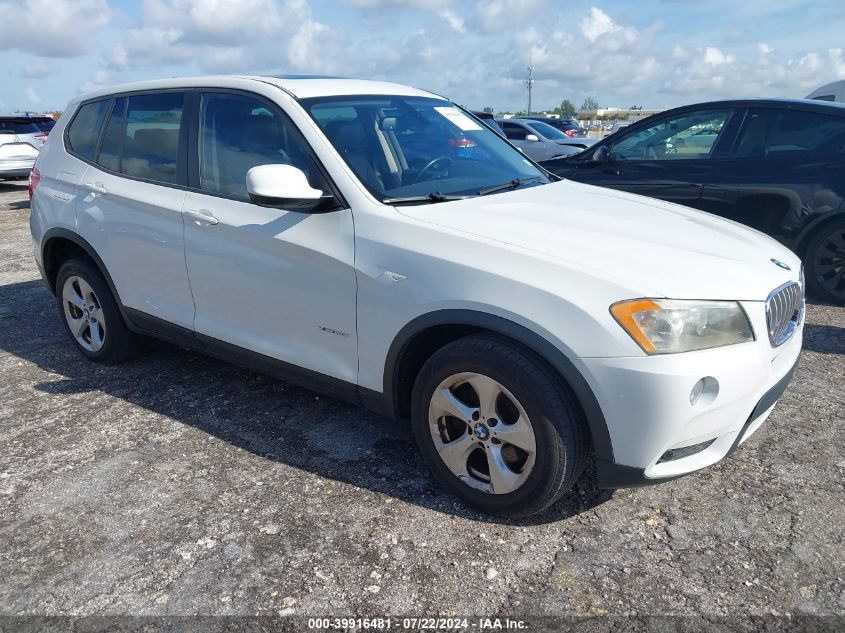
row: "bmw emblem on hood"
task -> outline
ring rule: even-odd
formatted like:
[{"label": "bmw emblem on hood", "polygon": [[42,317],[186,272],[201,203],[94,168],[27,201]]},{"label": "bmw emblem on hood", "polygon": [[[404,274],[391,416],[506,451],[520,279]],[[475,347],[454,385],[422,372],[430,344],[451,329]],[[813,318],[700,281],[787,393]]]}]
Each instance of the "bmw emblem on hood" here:
[{"label": "bmw emblem on hood", "polygon": [[791,269],[790,266],[783,262],[783,261],[773,258],[769,260],[777,266],[788,271],[792,270]]}]

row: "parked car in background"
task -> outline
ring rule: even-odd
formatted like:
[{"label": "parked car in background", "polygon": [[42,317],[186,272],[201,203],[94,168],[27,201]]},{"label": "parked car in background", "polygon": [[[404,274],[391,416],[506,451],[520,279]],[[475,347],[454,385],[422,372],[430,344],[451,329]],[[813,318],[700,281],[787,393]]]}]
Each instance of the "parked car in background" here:
[{"label": "parked car in background", "polygon": [[497,119],[497,122],[502,129],[506,138],[530,158],[536,161],[549,160],[562,157],[570,156],[582,151],[582,147],[575,147],[570,144],[572,140],[556,128],[539,121],[511,118],[513,119]]},{"label": "parked car in background", "polygon": [[564,119],[542,116],[526,116],[521,119],[540,121],[558,129],[571,139],[576,138],[585,138],[589,131],[570,119]]},{"label": "parked car in background", "polygon": [[47,136],[34,122],[31,117],[14,115],[0,116],[0,179],[16,179],[28,177]]},{"label": "parked car in background", "polygon": [[649,117],[605,138],[601,143],[575,157],[542,163],[551,172],[577,181],[633,192],[690,206],[746,224],[778,239],[801,256],[807,267],[807,284],[819,299],[845,304],[845,105],[804,100],[734,100],[690,105]]},{"label": "parked car in background", "polygon": [[616,120],[610,125],[608,130],[610,134],[612,134],[630,125],[632,122],[625,120]]},{"label": "parked car in background", "polygon": [[45,135],[49,135],[57,122],[51,117],[47,116],[40,116],[32,115],[30,117],[33,122]]},{"label": "parked car in background", "polygon": [[789,383],[801,349],[804,309],[800,260],[784,246],[750,228],[668,204],[557,179],[442,96],[395,84],[333,78],[215,77],[153,80],[98,90],[73,98],[33,169],[30,225],[36,259],[72,345],[92,362],[117,363],[137,352],[138,334],[149,334],[333,394],[410,424],[425,461],[444,487],[484,511],[511,517],[537,513],[568,493],[594,454],[598,486],[619,487],[657,483],[709,466],[727,456],[760,427]]},{"label": "parked car in background", "polygon": [[833,102],[845,102],[845,80],[841,80],[824,85],[807,95],[806,99]]},{"label": "parked car in background", "polygon": [[504,137],[504,134],[501,128],[496,121],[494,114],[482,111],[470,111],[475,116],[491,129],[499,135]]}]

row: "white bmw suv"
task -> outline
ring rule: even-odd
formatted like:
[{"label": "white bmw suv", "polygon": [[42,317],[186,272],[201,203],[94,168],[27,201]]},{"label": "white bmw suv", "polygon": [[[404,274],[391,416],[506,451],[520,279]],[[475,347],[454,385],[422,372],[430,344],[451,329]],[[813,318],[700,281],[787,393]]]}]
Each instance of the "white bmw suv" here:
[{"label": "white bmw suv", "polygon": [[75,346],[91,361],[116,364],[136,351],[138,335],[152,335],[344,398],[411,424],[429,468],[447,489],[486,512],[517,517],[539,512],[564,494],[579,477],[589,454],[595,454],[600,487],[653,484],[703,468],[727,456],[765,421],[792,375],[801,348],[804,286],[800,259],[775,241],[751,229],[696,211],[643,197],[557,180],[464,110],[441,96],[395,84],[331,78],[226,76],[154,81],[102,89],[72,100],[33,170],[31,227],[36,259]]}]

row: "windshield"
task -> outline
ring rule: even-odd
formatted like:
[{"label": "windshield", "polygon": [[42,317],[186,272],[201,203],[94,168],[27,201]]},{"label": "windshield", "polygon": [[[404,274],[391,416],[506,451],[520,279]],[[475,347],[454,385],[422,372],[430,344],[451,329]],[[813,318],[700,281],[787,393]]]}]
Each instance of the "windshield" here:
[{"label": "windshield", "polygon": [[316,98],[300,100],[302,104],[355,174],[374,195],[383,201],[400,198],[436,195],[430,201],[442,201],[449,196],[474,196],[486,190],[498,191],[500,185],[513,183],[512,189],[525,184],[543,184],[549,182],[547,175],[497,134],[447,101],[440,99],[389,95]]},{"label": "windshield", "polygon": [[563,132],[549,124],[542,122],[535,122],[527,123],[534,131],[539,133],[544,137],[553,140],[570,140]]}]

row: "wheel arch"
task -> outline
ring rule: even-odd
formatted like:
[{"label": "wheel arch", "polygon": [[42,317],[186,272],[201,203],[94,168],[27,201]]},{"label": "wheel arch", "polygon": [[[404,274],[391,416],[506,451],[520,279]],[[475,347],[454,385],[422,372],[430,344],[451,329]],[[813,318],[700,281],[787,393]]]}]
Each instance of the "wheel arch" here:
[{"label": "wheel arch", "polygon": [[845,220],[845,205],[835,211],[829,212],[815,218],[804,227],[796,238],[794,244],[793,250],[803,259],[807,256],[807,249],[817,234],[827,226],[838,221]]},{"label": "wheel arch", "polygon": [[604,461],[613,462],[612,446],[608,429],[602,410],[591,388],[568,356],[544,337],[528,328],[503,317],[483,312],[464,309],[447,309],[424,314],[409,322],[394,338],[387,355],[383,381],[383,398],[393,417],[406,420],[409,414],[410,396],[414,380],[425,361],[439,348],[466,335],[484,332],[500,335],[534,352],[561,378],[581,408],[589,428],[597,458]]},{"label": "wheel arch", "polygon": [[123,311],[123,306],[112,279],[104,263],[93,247],[84,238],[70,230],[62,228],[52,228],[46,232],[42,239],[41,252],[45,279],[50,290],[55,296],[56,292],[56,280],[62,263],[74,255],[83,255],[93,262],[105,279],[119,308]]}]

